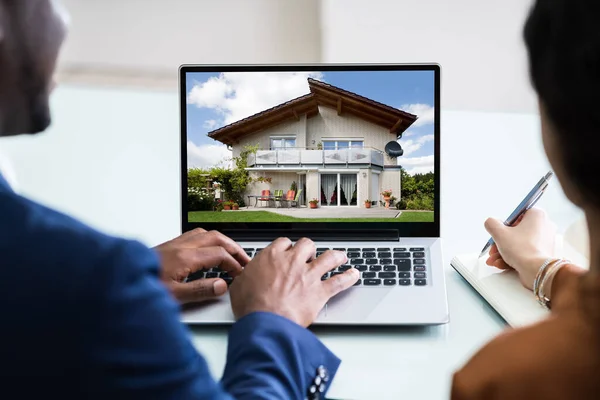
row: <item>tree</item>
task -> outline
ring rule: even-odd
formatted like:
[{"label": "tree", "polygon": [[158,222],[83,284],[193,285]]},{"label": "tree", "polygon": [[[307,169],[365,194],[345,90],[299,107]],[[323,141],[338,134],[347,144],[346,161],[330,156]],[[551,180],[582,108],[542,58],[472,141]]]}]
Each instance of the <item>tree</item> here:
[{"label": "tree", "polygon": [[187,184],[188,188],[199,189],[207,188],[207,176],[209,175],[209,171],[204,170],[200,168],[189,168],[187,175]]},{"label": "tree", "polygon": [[433,210],[434,186],[434,174],[431,172],[424,174],[416,174],[412,175],[408,174],[404,168],[401,168],[401,201],[399,202],[399,206],[404,208],[418,210]]},{"label": "tree", "polygon": [[249,173],[246,169],[248,166],[248,158],[250,154],[255,154],[259,146],[255,145],[256,146],[245,146],[238,157],[233,157],[232,159],[234,166],[232,169],[228,169],[221,167],[214,167],[210,170],[210,174],[213,179],[221,184],[221,188],[224,192],[227,200],[233,201],[237,203],[241,206],[245,206],[244,193],[248,185],[253,181]]},{"label": "tree", "polygon": [[409,198],[413,196],[417,193],[417,184],[414,177],[407,173],[405,169],[401,167],[401,198]]}]

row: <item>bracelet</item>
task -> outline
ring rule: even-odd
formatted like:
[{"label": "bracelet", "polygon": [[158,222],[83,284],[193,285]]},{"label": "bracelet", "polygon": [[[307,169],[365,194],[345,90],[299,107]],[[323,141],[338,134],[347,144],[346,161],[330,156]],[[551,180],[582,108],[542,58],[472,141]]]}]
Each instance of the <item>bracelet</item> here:
[{"label": "bracelet", "polygon": [[550,307],[550,300],[545,294],[546,284],[554,277],[561,267],[569,263],[569,260],[561,259],[552,265],[551,267],[545,275],[540,285],[539,292],[538,301],[544,308],[549,309]]},{"label": "bracelet", "polygon": [[533,291],[534,295],[538,300],[539,302],[539,295],[540,283],[545,274],[546,270],[550,264],[557,262],[560,259],[553,258],[549,258],[542,264],[538,271],[535,279],[533,285]]}]

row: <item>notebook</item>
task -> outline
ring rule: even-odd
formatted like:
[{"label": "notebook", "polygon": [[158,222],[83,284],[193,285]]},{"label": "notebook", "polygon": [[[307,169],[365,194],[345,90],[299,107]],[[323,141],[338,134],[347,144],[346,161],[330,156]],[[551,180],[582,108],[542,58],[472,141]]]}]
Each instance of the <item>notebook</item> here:
[{"label": "notebook", "polygon": [[[452,267],[471,285],[510,326],[517,327],[528,325],[536,322],[546,317],[550,311],[543,308],[536,300],[532,292],[524,287],[519,280],[515,271],[505,271],[489,266],[485,263],[486,257],[478,258],[478,253],[456,255],[451,262]],[[583,254],[586,244],[581,242],[586,236],[574,231],[572,236],[557,236],[555,252],[555,256],[565,258],[582,267],[589,268],[589,260],[587,254]],[[573,241],[574,237],[577,241]]]}]

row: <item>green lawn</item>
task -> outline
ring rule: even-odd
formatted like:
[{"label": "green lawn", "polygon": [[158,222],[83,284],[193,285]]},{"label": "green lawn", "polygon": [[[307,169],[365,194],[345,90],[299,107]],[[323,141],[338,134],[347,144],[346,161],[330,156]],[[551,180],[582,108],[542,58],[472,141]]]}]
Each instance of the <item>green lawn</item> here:
[{"label": "green lawn", "polygon": [[229,211],[218,212],[204,211],[199,211],[195,212],[189,212],[188,217],[188,222],[434,222],[434,212],[419,212],[403,211],[399,218],[298,218],[286,216],[266,211],[251,211],[247,212]]}]

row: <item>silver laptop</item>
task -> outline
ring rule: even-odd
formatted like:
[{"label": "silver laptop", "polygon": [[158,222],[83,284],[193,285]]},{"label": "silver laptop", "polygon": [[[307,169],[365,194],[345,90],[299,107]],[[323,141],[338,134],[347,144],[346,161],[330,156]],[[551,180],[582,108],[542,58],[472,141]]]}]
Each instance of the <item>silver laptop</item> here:
[{"label": "silver laptop", "polygon": [[[440,71],[439,65],[184,65],[180,69],[182,231],[198,228],[218,230],[238,241],[251,258],[277,237],[284,236],[296,240],[305,236],[316,242],[318,255],[328,249],[346,251],[349,262],[322,276],[323,281],[354,266],[361,272],[361,278],[353,287],[331,299],[315,321],[314,325],[426,325],[448,323],[448,307],[440,238]],[[226,295],[217,301],[186,307],[182,312],[182,321],[191,324],[229,324],[235,321]],[[193,273],[187,280],[220,277],[231,283],[232,278],[218,268]]]}]

